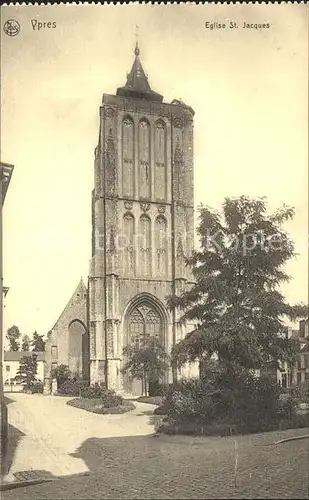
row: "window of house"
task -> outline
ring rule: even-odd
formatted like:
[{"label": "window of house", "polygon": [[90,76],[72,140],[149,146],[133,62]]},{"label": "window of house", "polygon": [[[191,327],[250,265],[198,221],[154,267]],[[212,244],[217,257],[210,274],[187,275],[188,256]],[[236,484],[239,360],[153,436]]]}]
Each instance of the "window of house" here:
[{"label": "window of house", "polygon": [[55,370],[56,370],[58,365],[57,362],[52,362],[51,366],[52,374],[53,374]]},{"label": "window of house", "polygon": [[57,346],[52,346],[51,351],[52,358],[53,356],[54,358],[57,357]]},{"label": "window of house", "polygon": [[10,372],[10,366],[8,365],[6,365],[6,372]]}]

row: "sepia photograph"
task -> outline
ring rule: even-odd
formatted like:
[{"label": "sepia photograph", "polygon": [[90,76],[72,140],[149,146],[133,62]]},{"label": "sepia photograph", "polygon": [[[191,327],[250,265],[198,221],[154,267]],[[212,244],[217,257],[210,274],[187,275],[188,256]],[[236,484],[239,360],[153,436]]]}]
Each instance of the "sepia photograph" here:
[{"label": "sepia photograph", "polygon": [[86,3],[53,5],[7,4],[1,7],[1,329],[0,333],[1,463],[1,493],[3,500],[132,499],[256,499],[309,499],[308,175],[308,5],[299,3],[261,4]]}]

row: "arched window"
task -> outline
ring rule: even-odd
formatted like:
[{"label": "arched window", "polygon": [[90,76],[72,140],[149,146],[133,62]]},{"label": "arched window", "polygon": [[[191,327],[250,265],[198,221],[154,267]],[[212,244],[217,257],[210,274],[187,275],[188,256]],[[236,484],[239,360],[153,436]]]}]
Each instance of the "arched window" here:
[{"label": "arched window", "polygon": [[152,305],[148,303],[137,307],[133,310],[129,318],[128,325],[128,344],[133,347],[140,348],[144,347],[151,338],[155,338],[159,343],[164,344],[164,336],[163,323],[159,313]]},{"label": "arched window", "polygon": [[143,340],[144,326],[144,320],[143,316],[140,311],[136,308],[131,315],[129,321],[129,345],[138,349],[142,347]]},{"label": "arched window", "polygon": [[157,216],[155,223],[155,237],[156,259],[156,274],[162,277],[167,275],[168,269],[168,253],[167,228],[167,224],[166,219],[162,216]]},{"label": "arched window", "polygon": [[149,198],[151,190],[150,160],[150,127],[149,123],[146,119],[142,119],[139,123],[138,128],[138,147],[139,181],[139,193],[141,198]]},{"label": "arched window", "polygon": [[151,276],[151,222],[148,216],[142,215],[140,218],[140,249],[139,262],[140,274],[143,276]]},{"label": "arched window", "polygon": [[125,117],[122,123],[122,174],[123,194],[124,196],[133,197],[134,195],[134,123],[131,117]]},{"label": "arched window", "polygon": [[134,218],[132,214],[126,213],[123,218],[123,229],[124,233],[123,237],[123,241],[121,241],[122,248],[123,262],[123,274],[126,276],[135,276],[135,266],[134,243]]},{"label": "arched window", "polygon": [[166,175],[166,133],[165,124],[162,120],[158,120],[155,125],[155,189],[155,195],[156,199],[161,200],[166,199],[166,184],[167,180]]}]

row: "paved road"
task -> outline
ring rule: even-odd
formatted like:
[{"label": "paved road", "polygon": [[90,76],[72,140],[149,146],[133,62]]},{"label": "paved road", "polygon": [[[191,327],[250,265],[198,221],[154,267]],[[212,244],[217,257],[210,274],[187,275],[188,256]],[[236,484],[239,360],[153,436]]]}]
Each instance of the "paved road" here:
[{"label": "paved road", "polygon": [[141,403],[135,403],[136,409],[126,414],[112,415],[98,415],[67,405],[66,402],[73,398],[14,393],[7,396],[14,401],[8,405],[9,423],[17,429],[23,433],[15,450],[11,473],[23,470],[25,466],[33,470],[40,469],[45,470],[56,476],[63,476],[89,471],[87,465],[81,457],[77,457],[75,453],[89,438],[94,439],[113,438],[148,435],[152,433],[154,429],[150,422],[150,416],[155,406]]},{"label": "paved road", "polygon": [[235,487],[235,444],[228,438],[195,438],[178,436],[172,437],[163,436],[154,437],[150,405],[138,403],[135,411],[123,415],[105,416],[92,414],[66,405],[66,398],[19,394],[13,396],[14,402],[9,405],[9,419],[14,428],[19,430],[19,438],[11,470],[15,473],[32,470],[32,474],[43,474],[56,480],[52,482],[11,490],[3,493],[3,500],[46,499],[69,499],[130,498],[135,499],[170,498],[285,498],[308,499],[308,440],[300,440],[274,446],[273,442],[285,436],[307,434],[306,429],[237,437],[238,464],[237,477],[237,487]]}]

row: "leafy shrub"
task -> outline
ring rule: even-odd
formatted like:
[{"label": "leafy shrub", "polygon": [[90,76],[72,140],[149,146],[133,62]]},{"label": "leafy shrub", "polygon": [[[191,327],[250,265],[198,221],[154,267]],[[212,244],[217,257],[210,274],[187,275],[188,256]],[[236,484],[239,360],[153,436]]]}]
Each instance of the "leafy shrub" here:
[{"label": "leafy shrub", "polygon": [[84,399],[95,399],[100,401],[104,408],[110,408],[118,406],[123,404],[123,399],[119,394],[118,396],[114,390],[106,389],[104,385],[97,383],[89,386],[87,382],[82,380],[68,380],[63,383],[58,392],[62,395],[73,396],[77,396]]},{"label": "leafy shrub", "polygon": [[69,379],[64,382],[58,390],[59,394],[69,396],[80,396],[83,389],[87,388],[88,385],[86,381],[80,380]]},{"label": "leafy shrub", "polygon": [[101,401],[105,408],[109,408],[121,405],[123,403],[123,399],[119,394],[118,396],[114,390],[106,389],[104,384],[95,383],[94,385],[86,386],[81,389],[81,397],[89,399],[96,399],[100,398]]},{"label": "leafy shrub", "polygon": [[309,385],[308,381],[298,385],[292,386],[288,391],[288,392],[291,397],[296,403],[303,402],[309,403]]},{"label": "leafy shrub", "polygon": [[161,407],[164,412],[168,415],[169,420],[176,422],[181,422],[193,419],[199,419],[210,420],[214,414],[215,408],[215,391],[211,395],[207,389],[207,383],[198,379],[183,379],[173,385],[170,385],[165,398]]},{"label": "leafy shrub", "polygon": [[104,386],[97,383],[93,384],[95,385],[87,385],[81,389],[81,397],[90,399],[99,398],[105,393],[105,388]]},{"label": "leafy shrub", "polygon": [[272,431],[278,429],[299,428],[308,426],[309,415],[297,414],[296,396],[290,394],[282,395],[282,391],[277,384],[265,376],[258,378],[244,372],[234,374],[216,371],[216,372],[208,373],[206,377],[199,379],[183,379],[169,387],[161,405],[153,411],[157,415],[167,415],[158,432],[172,433],[215,435],[228,435],[232,432],[240,434]]},{"label": "leafy shrub", "polygon": [[58,367],[53,370],[52,375],[52,376],[56,378],[57,380],[58,389],[60,389],[62,385],[72,377],[72,374],[68,366],[69,365],[60,364]]},{"label": "leafy shrub", "polygon": [[244,425],[248,428],[258,422],[278,422],[280,417],[277,412],[279,391],[278,386],[264,377],[257,378],[245,373],[232,375],[226,372],[214,372],[210,376],[200,379],[189,379],[183,380],[171,386],[165,399],[163,406],[170,422],[179,423],[188,421],[193,419],[205,425],[212,425],[226,422],[230,425]]},{"label": "leafy shrub", "polygon": [[44,387],[43,383],[40,381],[33,381],[30,385],[24,384],[23,385],[22,390],[23,392],[28,394],[43,393]]},{"label": "leafy shrub", "polygon": [[163,403],[164,404],[159,405],[158,407],[154,409],[153,413],[155,414],[153,415],[166,415],[168,412],[168,404],[165,400]]},{"label": "leafy shrub", "polygon": [[43,394],[44,388],[44,384],[40,381],[35,381],[31,386],[31,392],[32,394],[37,393]]},{"label": "leafy shrub", "polygon": [[146,403],[154,405],[161,405],[163,400],[162,396],[152,396],[154,397],[146,396],[141,396],[136,400],[139,402]]},{"label": "leafy shrub", "polygon": [[105,407],[107,407],[109,408],[113,406],[118,406],[122,404],[123,404],[123,399],[121,396],[114,393],[115,394],[109,394],[109,395],[105,400]]},{"label": "leafy shrub", "polygon": [[116,407],[122,405],[124,401],[123,398],[119,395],[117,395],[115,391],[111,390],[105,390],[105,393],[101,395],[101,399],[105,408],[109,408]]},{"label": "leafy shrub", "polygon": [[297,400],[290,394],[286,392],[282,392],[284,393],[281,393],[278,399],[277,406],[277,412],[282,418],[286,418],[291,417],[294,412],[295,414],[295,410],[297,406]]},{"label": "leafy shrub", "polygon": [[22,392],[23,392],[27,394],[31,394],[32,392],[31,393],[31,388],[27,385],[23,385],[22,388]]},{"label": "leafy shrub", "polygon": [[173,384],[160,384],[155,395],[156,396],[163,396],[163,397],[167,395],[170,389],[170,386]]},{"label": "leafy shrub", "polygon": [[283,419],[278,422],[265,422],[257,421],[249,425],[243,424],[234,425],[232,426],[227,423],[222,423],[218,422],[211,425],[206,425],[196,420],[173,423],[168,421],[163,421],[157,431],[158,432],[171,435],[176,434],[193,435],[216,436],[226,436],[253,433],[269,432],[277,430],[283,430],[301,428],[307,428],[309,425],[309,419],[308,415],[297,416],[297,415],[291,418]]},{"label": "leafy shrub", "polygon": [[309,427],[309,414],[304,414],[306,415],[292,415],[292,417],[288,419],[283,419],[280,421],[279,426],[280,430],[284,430],[292,428],[304,428]]},{"label": "leafy shrub", "polygon": [[108,407],[104,406],[101,398],[94,398],[90,399],[86,398],[77,398],[67,402],[68,405],[78,408],[83,409],[90,412],[100,414],[118,414],[125,413],[134,409],[135,409],[135,405],[129,401],[123,401],[120,405],[112,407]]},{"label": "leafy shrub", "polygon": [[151,380],[149,383],[149,392],[148,390],[149,397],[165,396],[169,388],[169,384],[165,384],[158,382],[160,381],[155,380],[155,381],[152,382]]}]

